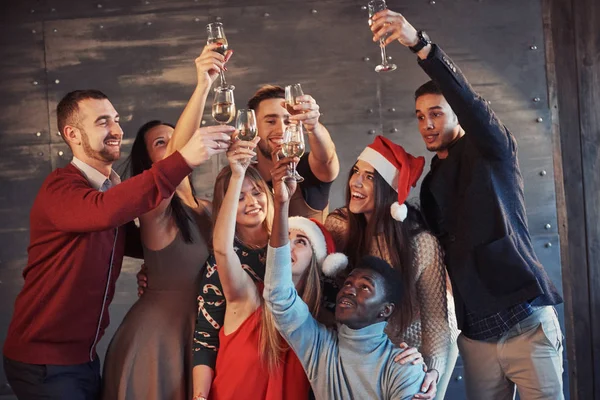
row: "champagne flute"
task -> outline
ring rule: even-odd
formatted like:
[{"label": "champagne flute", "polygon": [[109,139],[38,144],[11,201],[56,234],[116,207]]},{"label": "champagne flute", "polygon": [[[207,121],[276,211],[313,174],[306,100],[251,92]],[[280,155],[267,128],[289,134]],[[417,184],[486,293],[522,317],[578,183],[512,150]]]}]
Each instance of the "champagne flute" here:
[{"label": "champagne flute", "polygon": [[[239,109],[237,113],[235,126],[238,131],[237,139],[247,141],[252,141],[257,135],[257,127],[256,118],[254,110],[250,109]],[[254,156],[250,161],[251,164],[256,164],[257,161]]]},{"label": "champagne flute", "polygon": [[[234,90],[234,86],[227,86],[223,87],[221,86],[214,89],[215,93],[212,106],[212,115],[214,119],[218,124],[223,125],[230,123],[233,119],[236,113],[233,90]],[[219,170],[221,166],[221,154],[217,154],[217,163]]]},{"label": "champagne flute", "polygon": [[303,112],[302,111],[294,110],[294,105],[301,103],[296,99],[300,96],[304,95],[300,82],[292,85],[287,85],[285,88],[285,103],[287,111],[292,115],[298,114]]},{"label": "champagne flute", "polygon": [[[228,42],[224,32],[223,25],[219,22],[207,24],[207,31],[208,35],[207,44],[211,44],[215,43],[220,46],[214,50],[224,56],[228,49]],[[220,71],[221,87],[226,87],[227,85],[223,71]]]},{"label": "champagne flute", "polygon": [[[394,64],[388,63],[385,49],[384,42],[388,35],[380,39],[380,47],[382,62],[381,64],[376,66],[375,69],[376,72],[384,72],[393,71],[398,67]],[[373,23],[372,18],[377,12],[387,9],[387,6],[385,0],[372,0],[368,2],[368,10],[369,16],[368,23],[370,27]]]},{"label": "champagne flute", "polygon": [[[290,124],[286,128],[284,132],[282,151],[285,157],[296,157],[300,158],[304,155],[305,147],[303,130],[301,125]],[[303,177],[299,175],[296,169],[296,163],[291,163],[291,168],[288,169],[288,174],[281,179],[286,180],[296,180],[296,182],[300,182],[305,181]]]}]

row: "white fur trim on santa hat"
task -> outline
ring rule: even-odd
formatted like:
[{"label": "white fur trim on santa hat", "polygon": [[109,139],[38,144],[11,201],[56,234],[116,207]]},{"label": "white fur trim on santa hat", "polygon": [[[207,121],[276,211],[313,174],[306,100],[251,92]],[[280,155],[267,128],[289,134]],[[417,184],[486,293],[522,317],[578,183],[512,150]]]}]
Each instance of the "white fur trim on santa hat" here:
[{"label": "white fur trim on santa hat", "polygon": [[346,268],[348,264],[348,260],[347,256],[342,253],[332,253],[326,257],[323,263],[322,268],[323,273],[327,276],[332,277],[336,276],[339,272]]},{"label": "white fur trim on santa hat", "polygon": [[398,202],[394,202],[391,206],[391,214],[394,219],[401,222],[405,220],[407,216],[408,210],[407,206],[405,204],[401,204],[401,206]]},{"label": "white fur trim on santa hat", "polygon": [[369,163],[384,179],[397,193],[398,190],[398,169],[388,160],[380,153],[370,147],[366,147],[363,151],[359,156],[358,159]]},{"label": "white fur trim on santa hat", "polygon": [[294,216],[289,218],[289,229],[296,229],[302,231],[307,237],[311,244],[316,257],[319,264],[322,264],[327,255],[326,241],[322,231],[320,229],[315,223],[306,218]]}]

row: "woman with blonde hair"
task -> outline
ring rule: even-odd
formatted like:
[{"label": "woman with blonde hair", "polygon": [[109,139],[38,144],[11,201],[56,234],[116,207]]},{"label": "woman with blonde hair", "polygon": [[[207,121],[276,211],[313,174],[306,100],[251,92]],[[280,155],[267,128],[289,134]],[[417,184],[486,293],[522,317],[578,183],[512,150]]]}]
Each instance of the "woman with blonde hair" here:
[{"label": "woman with blonde hair", "polygon": [[[271,314],[263,308],[262,289],[266,258],[265,253],[272,223],[273,203],[271,192],[257,170],[248,165],[257,141],[249,142],[237,141],[230,148],[227,154],[230,165],[222,170],[216,180],[213,209],[216,216],[213,235],[213,255],[209,258],[206,274],[200,285],[198,322],[195,341],[203,341],[202,325],[208,323],[219,330],[219,346],[212,383],[205,366],[195,366],[194,371],[194,398],[227,399],[238,398],[307,400],[310,386],[305,373],[295,354],[290,350],[277,331]],[[321,302],[321,269],[325,265],[335,271],[346,262],[328,265],[324,227],[319,228],[316,221],[296,217],[291,219],[291,253],[294,281],[299,292],[314,316],[318,313]],[[283,159],[272,172],[274,184],[280,181],[288,168]],[[333,241],[329,240],[331,250]]]}]

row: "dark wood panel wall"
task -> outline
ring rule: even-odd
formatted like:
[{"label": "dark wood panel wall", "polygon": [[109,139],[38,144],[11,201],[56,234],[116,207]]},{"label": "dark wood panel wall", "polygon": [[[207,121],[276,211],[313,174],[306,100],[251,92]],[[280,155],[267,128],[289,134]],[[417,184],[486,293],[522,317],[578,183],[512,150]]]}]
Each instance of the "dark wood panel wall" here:
[{"label": "dark wood panel wall", "polygon": [[[332,190],[331,205],[337,207],[343,204],[348,171],[362,149],[373,140],[374,134],[383,134],[405,146],[412,153],[429,157],[421,140],[414,116],[413,90],[427,79],[412,54],[398,44],[391,47],[387,53],[399,67],[394,73],[379,76],[372,70],[379,61],[378,47],[372,43],[363,1],[351,0],[25,0],[0,4],[0,297],[0,345],[5,336],[15,297],[22,284],[21,274],[27,256],[29,208],[42,181],[51,170],[70,162],[71,154],[57,133],[55,107],[60,98],[70,90],[93,87],[106,92],[123,118],[125,158],[139,125],[154,118],[175,122],[195,84],[194,58],[199,54],[206,40],[205,23],[221,19],[235,54],[227,72],[228,81],[236,86],[236,105],[241,108],[259,85],[301,82],[305,91],[317,99],[340,155],[342,171]],[[390,8],[403,12],[415,26],[424,30],[451,55],[517,138],[530,226],[536,251],[557,286],[561,288],[561,253],[557,215],[554,170],[553,139],[552,85],[547,85],[543,15],[541,0],[416,0],[412,1],[388,0]],[[135,278],[139,263],[126,259],[111,311],[111,326],[100,347],[102,353],[124,314],[136,299]],[[210,198],[217,165],[213,163],[195,173],[194,182],[202,196]],[[460,360],[447,399],[462,399]],[[203,123],[213,124],[208,108]],[[0,395],[5,380],[0,365]]]},{"label": "dark wood panel wall", "polygon": [[543,10],[547,46],[549,89],[554,121],[555,163],[559,228],[562,256],[568,360],[572,399],[600,399],[600,228],[598,222],[600,215],[600,115],[597,108],[600,104],[600,2],[593,0],[543,0]]}]

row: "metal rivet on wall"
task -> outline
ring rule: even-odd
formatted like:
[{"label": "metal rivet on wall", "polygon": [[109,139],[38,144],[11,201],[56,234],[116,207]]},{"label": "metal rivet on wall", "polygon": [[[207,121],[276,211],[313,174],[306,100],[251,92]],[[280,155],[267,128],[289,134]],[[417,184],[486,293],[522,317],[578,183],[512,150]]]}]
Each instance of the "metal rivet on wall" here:
[{"label": "metal rivet on wall", "polygon": [[39,137],[43,134],[42,133],[38,131],[38,132],[35,133],[36,136]]},{"label": "metal rivet on wall", "polygon": [[51,12],[56,12],[56,10],[57,9],[53,8],[52,7]]},{"label": "metal rivet on wall", "polygon": [[57,137],[58,136],[61,136],[61,133],[60,132],[56,132]]},{"label": "metal rivet on wall", "polygon": [[53,31],[55,33],[59,32],[58,31],[58,29],[54,28]]},{"label": "metal rivet on wall", "polygon": [[460,381],[464,378],[460,375],[459,375],[455,378],[456,381]]},{"label": "metal rivet on wall", "polygon": [[40,83],[38,81],[34,81],[31,83],[35,86],[36,86]]},{"label": "metal rivet on wall", "polygon": [[54,82],[55,84],[59,84],[60,82],[59,78],[58,80],[57,78]]},{"label": "metal rivet on wall", "polygon": [[147,27],[148,26],[151,26],[153,24],[151,23],[153,22],[150,21],[146,22]]},{"label": "metal rivet on wall", "polygon": [[552,225],[551,227],[551,224],[547,223],[549,224],[545,224],[544,228],[547,230],[551,229]]},{"label": "metal rivet on wall", "polygon": [[535,45],[531,45],[530,48],[530,50],[537,50],[537,46]]},{"label": "metal rivet on wall", "polygon": [[206,120],[202,120],[201,123],[201,125],[204,125],[202,126],[206,125],[207,121]]},{"label": "metal rivet on wall", "polygon": [[100,9],[104,8],[103,7],[103,5],[101,4],[97,4],[97,8]]},{"label": "metal rivet on wall", "polygon": [[367,62],[371,60],[370,59],[369,57],[363,57],[363,61]]},{"label": "metal rivet on wall", "polygon": [[392,56],[387,56],[387,59],[390,61],[393,59]]},{"label": "metal rivet on wall", "polygon": [[389,108],[388,111],[391,112],[396,112],[396,110],[393,106],[392,108]]},{"label": "metal rivet on wall", "polygon": [[366,11],[367,10],[367,6],[363,6],[365,5],[361,6],[361,10]]},{"label": "metal rivet on wall", "polygon": [[36,34],[36,30],[32,30],[32,33],[35,34]]},{"label": "metal rivet on wall", "polygon": [[391,130],[390,128],[390,133],[397,133],[398,131],[398,129],[396,128],[392,128]]},{"label": "metal rivet on wall", "polygon": [[311,9],[311,13],[314,14],[316,14],[318,11],[315,9]]},{"label": "metal rivet on wall", "polygon": [[194,21],[196,22],[200,22],[200,18],[195,18]]},{"label": "metal rivet on wall", "polygon": [[368,132],[369,135],[373,135],[377,132],[373,129],[372,129],[368,131]]},{"label": "metal rivet on wall", "polygon": [[62,156],[61,157],[65,154],[64,153],[63,151],[59,151],[57,152],[58,156]]},{"label": "metal rivet on wall", "polygon": [[217,21],[221,21],[222,19],[222,17],[218,16],[214,19]]},{"label": "metal rivet on wall", "polygon": [[542,117],[538,117],[536,120],[536,122],[540,123],[543,122],[543,118]]},{"label": "metal rivet on wall", "polygon": [[368,110],[367,108],[367,113],[371,114],[375,111],[371,108],[369,108]]},{"label": "metal rivet on wall", "polygon": [[542,176],[546,176],[547,174],[548,173],[544,170],[543,170],[539,172],[539,175]]},{"label": "metal rivet on wall", "polygon": [[150,1],[145,1],[145,5],[149,5],[150,3]]},{"label": "metal rivet on wall", "polygon": [[35,13],[35,9],[32,9],[31,8],[30,13],[34,14],[32,13]]},{"label": "metal rivet on wall", "polygon": [[102,25],[100,25],[99,28],[102,29],[105,27]]},{"label": "metal rivet on wall", "polygon": [[539,102],[542,100],[538,97],[534,97],[533,100],[533,102]]},{"label": "metal rivet on wall", "polygon": [[38,152],[38,154],[37,152],[38,156],[42,156],[45,154],[42,152]]},{"label": "metal rivet on wall", "polygon": [[270,14],[267,12],[266,11],[263,15],[263,17],[270,17]]},{"label": "metal rivet on wall", "polygon": [[436,1],[435,0],[431,0],[429,3],[432,5],[435,5],[436,3]]},{"label": "metal rivet on wall", "polygon": [[552,247],[552,243],[548,242],[543,245],[547,248],[548,248]]}]

